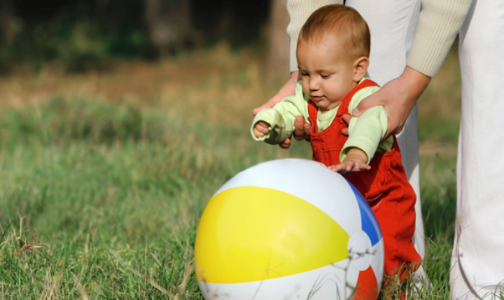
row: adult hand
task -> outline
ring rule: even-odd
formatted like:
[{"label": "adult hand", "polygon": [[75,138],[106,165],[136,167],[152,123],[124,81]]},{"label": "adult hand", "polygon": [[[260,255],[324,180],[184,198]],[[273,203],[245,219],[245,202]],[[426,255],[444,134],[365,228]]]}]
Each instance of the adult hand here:
[{"label": "adult hand", "polygon": [[400,133],[406,122],[418,99],[429,83],[431,78],[407,66],[401,75],[397,78],[392,80],[384,85],[380,90],[364,99],[352,112],[353,117],[358,117],[369,108],[381,105],[384,107],[388,117],[388,128],[384,138],[385,139],[391,135]]},{"label": "adult hand", "polygon": [[308,141],[310,140],[310,136],[311,124],[307,123],[304,122],[304,117],[302,116],[297,116],[294,123],[295,129],[293,134],[296,140],[304,140]]},{"label": "adult hand", "polygon": [[284,98],[295,94],[295,88],[297,83],[300,79],[300,76],[299,71],[295,71],[290,74],[290,75],[289,79],[287,81],[273,97],[269,99],[266,103],[259,107],[253,110],[253,114],[255,115],[261,110],[266,108],[270,108],[272,107],[279,102]]},{"label": "adult hand", "polygon": [[349,114],[344,114],[342,117],[343,121],[346,123],[347,127],[343,128],[342,131],[341,131],[343,135],[348,136],[348,126],[351,120],[351,117],[353,117]]},{"label": "adult hand", "polygon": [[[301,140],[305,139],[305,140],[309,141],[311,126],[309,123],[305,123],[304,121],[304,117],[300,115],[301,116],[297,116],[294,123],[295,129],[293,134],[296,140]],[[284,141],[279,146],[285,149],[289,148],[291,144],[291,136]]]}]

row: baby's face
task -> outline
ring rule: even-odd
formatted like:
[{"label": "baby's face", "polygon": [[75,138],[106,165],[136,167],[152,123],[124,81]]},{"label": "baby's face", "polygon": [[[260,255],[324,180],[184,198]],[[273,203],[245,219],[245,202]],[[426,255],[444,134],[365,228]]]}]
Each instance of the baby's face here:
[{"label": "baby's face", "polygon": [[345,97],[357,84],[354,77],[355,73],[354,61],[345,51],[336,38],[330,36],[325,38],[321,42],[305,41],[299,41],[297,49],[297,57],[299,70],[302,76],[302,84],[304,93],[319,107],[321,111],[326,111],[336,107],[342,102]]}]

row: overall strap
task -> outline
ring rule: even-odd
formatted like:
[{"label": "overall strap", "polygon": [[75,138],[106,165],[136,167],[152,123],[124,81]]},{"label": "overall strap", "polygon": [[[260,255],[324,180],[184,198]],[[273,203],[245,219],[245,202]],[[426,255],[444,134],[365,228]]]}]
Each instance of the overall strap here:
[{"label": "overall strap", "polygon": [[308,103],[308,110],[309,118],[308,118],[311,124],[312,129],[310,130],[313,132],[318,132],[317,119],[318,112],[318,108],[315,103],[311,100],[309,100]]},{"label": "overall strap", "polygon": [[[342,102],[339,107],[336,115],[335,120],[342,117],[343,115],[348,113],[348,107],[354,95],[359,91],[365,88],[379,85],[372,80],[366,79],[358,85],[346,96]],[[308,108],[309,118],[312,128],[312,134],[318,132],[317,121],[318,108],[312,100],[308,100]]]},{"label": "overall strap", "polygon": [[348,114],[348,107],[354,95],[359,91],[365,88],[374,86],[378,86],[378,84],[373,81],[369,79],[365,79],[365,80],[356,86],[344,99],[340,105],[339,109],[338,110],[336,118],[340,117],[345,114]]}]

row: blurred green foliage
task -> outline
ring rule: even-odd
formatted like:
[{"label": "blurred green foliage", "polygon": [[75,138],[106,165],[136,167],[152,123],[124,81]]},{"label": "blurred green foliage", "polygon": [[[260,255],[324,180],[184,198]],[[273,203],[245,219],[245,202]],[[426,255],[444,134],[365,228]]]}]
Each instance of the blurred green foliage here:
[{"label": "blurred green foliage", "polygon": [[1,41],[3,50],[0,54],[0,67],[7,68],[14,64],[27,63],[36,67],[43,63],[54,61],[59,61],[73,71],[81,71],[89,67],[95,67],[99,65],[110,56],[128,54],[139,55],[144,43],[144,36],[140,34],[142,25],[139,19],[133,17],[135,10],[139,11],[141,4],[137,1],[123,1],[123,7],[129,9],[121,9],[120,1],[60,1],[56,0],[40,1],[25,0],[23,1],[12,1],[3,7],[11,17],[11,22],[14,27],[13,39]]},{"label": "blurred green foliage", "polygon": [[[0,30],[0,71],[4,73],[18,64],[27,64],[37,69],[47,62],[55,62],[64,66],[68,71],[77,72],[106,67],[106,62],[112,59],[126,59],[130,58],[153,59],[158,55],[149,40],[149,34],[145,20],[145,0],[72,0],[68,1],[56,0],[41,1],[29,0],[18,1],[6,0],[0,7],[0,19],[4,13],[7,18],[4,26],[0,21],[0,27],[5,26],[10,28],[12,38],[6,38]],[[259,39],[261,35],[261,28],[267,20],[270,0],[253,1],[244,3],[230,0],[209,2],[201,0],[191,0],[190,5],[191,28],[199,38],[198,46],[207,46],[223,39],[228,40],[232,46],[239,46]]]},{"label": "blurred green foliage", "polygon": [[37,106],[26,106],[21,109],[11,108],[3,112],[0,116],[0,127],[8,130],[0,130],[0,141],[17,143],[43,139],[48,143],[54,143],[59,145],[77,142],[84,142],[94,144],[112,144],[116,142],[124,142],[128,141],[137,142],[141,140],[163,142],[159,137],[162,136],[163,130],[158,119],[153,116],[147,117],[142,115],[137,107],[125,104],[112,104],[99,101],[76,99],[70,101],[58,97]]}]

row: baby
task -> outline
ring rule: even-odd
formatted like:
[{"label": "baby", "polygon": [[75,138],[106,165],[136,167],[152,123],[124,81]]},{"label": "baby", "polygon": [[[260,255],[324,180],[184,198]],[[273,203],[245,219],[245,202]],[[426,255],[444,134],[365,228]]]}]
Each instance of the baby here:
[{"label": "baby", "polygon": [[398,146],[394,136],[382,141],[387,129],[387,115],[383,107],[376,107],[368,110],[358,118],[351,118],[348,127],[348,137],[341,132],[348,126],[343,120],[343,115],[348,114],[365,98],[379,89],[378,85],[365,77],[369,64],[370,42],[370,33],[367,24],[357,11],[349,7],[338,5],[328,5],[319,9],[312,14],[301,29],[297,45],[297,58],[301,81],[297,83],[295,95],[287,97],[272,108],[261,110],[256,116],[252,124],[251,133],[256,140],[278,145],[293,133],[295,117],[302,115],[311,126],[310,142],[312,146],[314,160],[323,163],[332,170],[342,173],[359,190],[373,210],[382,230],[385,250],[384,285],[390,284],[393,277],[402,282],[419,266],[421,260],[411,241],[415,228],[415,213],[414,208],[416,197],[404,171]]}]

